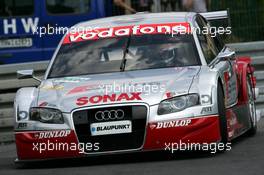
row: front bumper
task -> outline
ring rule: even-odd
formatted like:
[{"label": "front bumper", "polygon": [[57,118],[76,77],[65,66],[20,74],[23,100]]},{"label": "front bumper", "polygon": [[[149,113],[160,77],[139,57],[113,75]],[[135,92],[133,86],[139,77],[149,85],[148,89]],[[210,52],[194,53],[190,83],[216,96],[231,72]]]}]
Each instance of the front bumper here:
[{"label": "front bumper", "polygon": [[[209,115],[207,116],[195,117],[172,120],[167,120],[156,122],[151,122],[147,123],[145,137],[141,148],[137,149],[104,152],[100,152],[100,146],[95,143],[86,143],[85,145],[79,142],[75,130],[57,130],[35,131],[31,131],[15,132],[18,161],[26,160],[39,160],[57,158],[73,158],[96,154],[105,154],[119,152],[147,151],[156,150],[164,150],[166,145],[170,143],[180,143],[178,142],[187,143],[214,143],[220,141],[221,137],[220,135],[219,118],[217,115]],[[87,147],[84,152],[83,147]],[[87,153],[87,149],[91,151]]]}]

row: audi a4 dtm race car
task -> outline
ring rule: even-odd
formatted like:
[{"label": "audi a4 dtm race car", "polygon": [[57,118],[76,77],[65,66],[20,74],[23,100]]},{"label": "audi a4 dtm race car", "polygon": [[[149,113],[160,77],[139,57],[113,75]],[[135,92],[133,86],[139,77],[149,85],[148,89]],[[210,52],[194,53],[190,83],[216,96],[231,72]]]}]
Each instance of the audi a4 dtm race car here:
[{"label": "audi a4 dtm race car", "polygon": [[202,14],[182,12],[158,13],[147,13],[99,19],[81,23],[74,26],[76,28],[93,28],[89,31],[71,32],[66,34],[61,41],[47,69],[42,81],[35,77],[33,70],[22,70],[17,72],[19,79],[33,78],[41,82],[39,86],[22,88],[17,92],[14,105],[15,109],[15,134],[17,153],[17,161],[36,160],[55,158],[79,157],[97,154],[120,153],[140,151],[162,150],[171,143],[198,143],[202,144],[221,143],[225,144],[244,133],[255,135],[257,128],[255,102],[256,94],[256,82],[250,58],[236,56],[234,51],[224,45],[219,36],[214,37],[209,33],[193,32],[193,29],[204,29],[210,27],[208,20],[226,18],[228,13],[223,11]]}]

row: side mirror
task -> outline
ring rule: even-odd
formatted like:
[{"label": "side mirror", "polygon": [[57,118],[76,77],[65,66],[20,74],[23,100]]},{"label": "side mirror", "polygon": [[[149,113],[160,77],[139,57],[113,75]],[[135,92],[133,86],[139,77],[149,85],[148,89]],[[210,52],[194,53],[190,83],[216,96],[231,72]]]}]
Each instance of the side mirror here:
[{"label": "side mirror", "polygon": [[219,60],[220,61],[235,60],[235,52],[233,51],[229,52],[222,52],[218,54],[220,55],[217,56]]},{"label": "side mirror", "polygon": [[234,51],[230,51],[230,49],[229,49],[225,52],[220,52],[215,60],[210,63],[209,66],[210,68],[214,68],[216,64],[217,64],[222,61],[226,61],[231,60],[231,61],[236,59],[235,54],[235,52]]},{"label": "side mirror", "polygon": [[24,79],[33,78],[34,71],[32,70],[20,70],[18,71],[17,72],[17,79]]},{"label": "side mirror", "polygon": [[41,82],[41,80],[34,76],[34,70],[20,70],[18,71],[17,72],[17,78],[20,79],[27,79],[32,78],[40,82]]}]

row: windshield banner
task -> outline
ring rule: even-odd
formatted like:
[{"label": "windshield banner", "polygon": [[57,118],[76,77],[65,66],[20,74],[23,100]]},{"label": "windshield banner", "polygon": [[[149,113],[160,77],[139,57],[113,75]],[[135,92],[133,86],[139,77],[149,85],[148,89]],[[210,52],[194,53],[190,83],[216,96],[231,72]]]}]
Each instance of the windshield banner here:
[{"label": "windshield banner", "polygon": [[99,39],[117,37],[133,35],[155,34],[183,34],[190,33],[191,29],[189,23],[165,23],[163,24],[149,24],[130,26],[121,26],[109,28],[96,28],[92,30],[88,31],[79,32],[73,33],[73,32],[66,35],[64,39],[63,44],[67,44],[75,42],[79,42],[89,40],[95,40]]}]

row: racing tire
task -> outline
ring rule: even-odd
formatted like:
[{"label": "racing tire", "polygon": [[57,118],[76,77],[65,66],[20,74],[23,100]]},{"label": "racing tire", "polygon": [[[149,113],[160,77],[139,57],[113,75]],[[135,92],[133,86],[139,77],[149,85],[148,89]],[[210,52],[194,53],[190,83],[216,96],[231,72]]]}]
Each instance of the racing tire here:
[{"label": "racing tire", "polygon": [[247,132],[247,136],[252,136],[256,135],[257,131],[257,122],[256,109],[254,97],[254,93],[253,92],[251,79],[250,75],[247,75],[247,87],[248,103],[248,109],[249,113],[250,125],[251,126],[249,130]]},{"label": "racing tire", "polygon": [[[217,90],[217,95],[218,111],[219,118],[220,130],[221,138],[220,143],[226,145],[228,141],[227,123],[226,115],[225,100],[223,89],[221,83],[218,83]],[[226,151],[224,150],[222,150],[222,151]],[[221,149],[220,151],[221,153]]]}]

